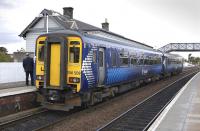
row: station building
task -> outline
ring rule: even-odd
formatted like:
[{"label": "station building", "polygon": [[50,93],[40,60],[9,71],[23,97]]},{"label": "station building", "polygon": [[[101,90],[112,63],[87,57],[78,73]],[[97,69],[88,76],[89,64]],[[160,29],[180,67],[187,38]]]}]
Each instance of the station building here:
[{"label": "station building", "polygon": [[55,11],[46,9],[42,10],[38,17],[34,17],[36,18],[23,30],[19,36],[24,38],[26,41],[26,52],[30,52],[34,53],[35,51],[35,42],[38,36],[42,34],[44,34],[48,32],[53,32],[67,30],[73,30],[78,31],[82,33],[86,33],[95,35],[103,37],[120,41],[127,42],[134,44],[136,48],[137,47],[145,49],[149,49],[151,50],[154,48],[152,47],[134,40],[132,40],[118,34],[109,31],[109,24],[107,20],[103,23],[102,24],[102,28],[97,27],[75,19],[73,17],[73,8],[71,7],[64,7],[63,10],[63,14],[60,13]]}]

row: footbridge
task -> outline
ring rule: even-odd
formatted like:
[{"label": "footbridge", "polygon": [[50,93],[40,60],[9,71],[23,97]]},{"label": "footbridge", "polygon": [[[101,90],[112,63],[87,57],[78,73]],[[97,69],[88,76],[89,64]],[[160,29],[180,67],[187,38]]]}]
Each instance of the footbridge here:
[{"label": "footbridge", "polygon": [[163,52],[170,53],[168,52],[177,51],[189,51],[187,52],[192,51],[200,51],[200,43],[170,43],[158,49],[159,50]]}]

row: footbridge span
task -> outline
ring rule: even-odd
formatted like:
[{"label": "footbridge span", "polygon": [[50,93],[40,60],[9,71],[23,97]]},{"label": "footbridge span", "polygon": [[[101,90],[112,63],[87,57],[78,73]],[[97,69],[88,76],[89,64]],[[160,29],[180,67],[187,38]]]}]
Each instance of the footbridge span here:
[{"label": "footbridge span", "polygon": [[170,43],[158,49],[159,50],[163,52],[170,53],[168,52],[177,51],[182,51],[180,52],[187,51],[187,52],[194,51],[200,51],[200,43]]}]

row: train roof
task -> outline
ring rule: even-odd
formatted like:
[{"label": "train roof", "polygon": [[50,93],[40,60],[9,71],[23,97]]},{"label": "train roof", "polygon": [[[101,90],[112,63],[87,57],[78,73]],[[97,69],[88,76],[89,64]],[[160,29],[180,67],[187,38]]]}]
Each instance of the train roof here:
[{"label": "train roof", "polygon": [[164,54],[164,55],[170,58],[180,59],[184,59],[181,55],[177,54],[165,53]]},{"label": "train roof", "polygon": [[62,30],[64,31],[59,31],[48,33],[46,33],[39,36],[57,35],[73,36],[75,35],[76,36],[82,37],[83,41],[86,38],[90,38],[96,40],[109,42],[109,44],[114,43],[114,44],[118,44],[120,46],[126,46],[127,48],[130,47],[135,50],[144,52],[149,53],[160,54],[161,56],[162,52],[159,51],[152,48],[147,48],[147,49],[136,47],[138,46],[135,46],[132,44],[124,42],[122,42],[115,40],[110,39],[99,36],[94,35],[90,34],[86,34],[79,32],[71,30]]}]

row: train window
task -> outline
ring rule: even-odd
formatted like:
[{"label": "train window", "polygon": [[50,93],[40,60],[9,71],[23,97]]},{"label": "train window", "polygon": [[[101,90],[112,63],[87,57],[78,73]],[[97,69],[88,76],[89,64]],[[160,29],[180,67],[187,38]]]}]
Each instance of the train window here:
[{"label": "train window", "polygon": [[156,64],[161,64],[161,58],[157,58],[156,60]]},{"label": "train window", "polygon": [[79,63],[80,52],[80,48],[78,47],[70,47],[70,54],[69,59],[70,63]]},{"label": "train window", "polygon": [[40,46],[39,45],[38,54],[38,60],[40,61],[44,61],[44,45]]},{"label": "train window", "polygon": [[149,65],[149,60],[148,59],[144,59],[144,65]]},{"label": "train window", "polygon": [[46,42],[42,41],[39,41],[39,44],[44,44]]},{"label": "train window", "polygon": [[96,51],[93,51],[93,62],[96,63]]},{"label": "train window", "polygon": [[132,58],[131,61],[132,66],[133,65],[137,65],[137,59],[136,58]]},{"label": "train window", "polygon": [[70,45],[80,45],[80,42],[78,41],[70,41]]},{"label": "train window", "polygon": [[153,65],[154,64],[154,60],[152,59],[149,60],[149,65]]},{"label": "train window", "polygon": [[103,67],[103,59],[104,61],[103,56],[103,52],[101,51],[99,51],[99,66],[102,67]]},{"label": "train window", "polygon": [[143,59],[139,59],[139,63],[138,61],[139,65],[143,65]]},{"label": "train window", "polygon": [[157,59],[154,59],[154,64],[158,64],[158,63]]},{"label": "train window", "polygon": [[128,66],[128,58],[120,58],[121,67],[122,66]]},{"label": "train window", "polygon": [[112,50],[111,57],[112,66],[116,66],[116,53],[113,51]]}]

